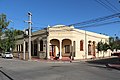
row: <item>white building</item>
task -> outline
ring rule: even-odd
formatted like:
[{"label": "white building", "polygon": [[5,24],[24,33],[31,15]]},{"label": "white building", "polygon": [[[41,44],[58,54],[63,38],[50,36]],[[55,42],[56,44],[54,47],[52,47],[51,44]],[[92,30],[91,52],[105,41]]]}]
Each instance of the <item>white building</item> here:
[{"label": "white building", "polygon": [[[59,55],[59,59],[69,58],[78,59],[83,59],[101,57],[106,57],[111,55],[109,51],[108,51],[105,53],[98,53],[97,48],[96,50],[97,43],[101,41],[104,42],[109,42],[109,36],[104,35],[95,33],[93,32],[86,31],[77,29],[72,26],[70,27],[62,25],[58,25],[50,27],[49,27],[46,29],[45,29],[38,31],[32,33],[32,42],[31,46],[32,46],[31,52],[32,58],[45,58],[52,59]],[[18,57],[18,53],[20,54],[19,58],[23,59],[23,36],[18,36],[16,44],[16,47],[14,51],[14,56],[17,57]],[[25,45],[26,53],[26,59],[28,59],[28,38],[25,39],[26,43],[26,47]]]}]

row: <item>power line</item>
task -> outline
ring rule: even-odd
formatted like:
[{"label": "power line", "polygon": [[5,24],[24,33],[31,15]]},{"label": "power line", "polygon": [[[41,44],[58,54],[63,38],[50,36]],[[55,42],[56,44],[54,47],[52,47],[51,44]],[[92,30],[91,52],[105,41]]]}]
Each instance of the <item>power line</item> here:
[{"label": "power line", "polygon": [[[81,28],[90,27],[95,26],[93,27],[97,26],[108,25],[109,24],[120,23],[120,21],[109,22],[100,24],[95,24],[92,23],[100,22],[110,19],[117,17],[120,17],[120,13],[115,13],[117,14],[113,14],[108,16],[101,17],[94,19],[86,21],[85,21],[78,23],[67,25],[66,26],[82,26],[80,27],[75,27],[77,28]],[[35,28],[32,28],[36,30],[39,28],[44,29],[45,27],[40,28],[42,27],[33,27]],[[86,25],[86,24],[89,26],[83,26],[81,25]],[[89,24],[93,24],[93,25],[88,25]],[[64,26],[60,26],[63,27],[64,27]],[[37,28],[37,29],[36,29],[36,28]]]},{"label": "power line", "polygon": [[103,2],[104,1],[98,0],[93,0],[95,1],[101,5],[108,10],[115,13],[117,11],[113,9],[108,5]]},{"label": "power line", "polygon": [[110,6],[105,3],[101,0],[99,0],[99,1],[112,10],[116,12],[118,12]]},{"label": "power line", "polygon": [[82,22],[73,24],[67,25],[70,26],[77,26],[89,24],[99,22],[103,21],[117,17],[120,17],[120,13],[115,13],[117,14],[113,14],[108,16],[101,17],[94,19]]},{"label": "power line", "polygon": [[95,24],[86,26],[76,27],[77,28],[83,28],[90,27],[94,27],[106,25],[118,23],[120,23],[120,21],[115,21],[111,22],[108,22],[99,24]]},{"label": "power line", "polygon": [[107,0],[104,0],[117,11],[119,12],[120,10]]}]

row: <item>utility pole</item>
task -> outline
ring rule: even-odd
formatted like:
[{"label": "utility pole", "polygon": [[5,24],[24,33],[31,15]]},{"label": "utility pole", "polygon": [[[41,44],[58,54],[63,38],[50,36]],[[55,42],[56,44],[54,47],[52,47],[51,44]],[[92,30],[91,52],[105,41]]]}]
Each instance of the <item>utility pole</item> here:
[{"label": "utility pole", "polygon": [[32,26],[31,28],[32,23],[31,19],[32,21],[32,13],[30,12],[28,12],[28,21],[25,21],[28,23],[29,35],[29,50],[28,57],[30,61],[31,59],[31,32]]},{"label": "utility pole", "polygon": [[31,60],[31,32],[32,28],[31,30],[32,20],[31,22],[32,18],[31,20],[32,15],[29,11],[28,14],[29,22],[28,20],[29,30],[29,60]]},{"label": "utility pole", "polygon": [[28,29],[24,29],[24,35],[23,33],[24,38],[23,49],[23,60],[26,60],[26,42],[25,37],[29,36],[28,35]]},{"label": "utility pole", "polygon": [[48,57],[48,34],[49,36],[48,31],[48,26],[46,29],[46,60]]}]

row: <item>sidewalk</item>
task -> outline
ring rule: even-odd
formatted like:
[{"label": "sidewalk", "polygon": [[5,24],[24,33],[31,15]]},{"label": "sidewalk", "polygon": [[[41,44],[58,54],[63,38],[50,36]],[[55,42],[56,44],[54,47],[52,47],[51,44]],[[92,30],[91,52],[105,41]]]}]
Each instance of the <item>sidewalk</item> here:
[{"label": "sidewalk", "polygon": [[120,70],[120,64],[107,64],[106,67],[108,67],[118,69]]},{"label": "sidewalk", "polygon": [[[115,57],[107,57],[103,58],[99,58],[89,59],[85,59],[71,60],[56,60],[46,59],[48,60],[42,59],[38,59],[34,58],[30,60],[22,60],[25,61],[32,61],[41,62],[45,63],[43,62],[48,63],[72,63],[85,62],[91,62],[104,60],[108,59],[117,58]],[[21,59],[13,58],[19,60]]]},{"label": "sidewalk", "polygon": [[71,63],[70,60],[54,60],[46,59],[48,60],[42,59],[32,59],[31,61],[43,62],[44,64],[44,62],[47,63]]}]

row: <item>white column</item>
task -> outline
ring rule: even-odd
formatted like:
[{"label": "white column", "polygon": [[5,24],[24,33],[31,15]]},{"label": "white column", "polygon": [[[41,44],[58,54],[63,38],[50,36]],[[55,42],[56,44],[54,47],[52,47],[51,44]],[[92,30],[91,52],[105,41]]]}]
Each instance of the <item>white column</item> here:
[{"label": "white column", "polygon": [[20,58],[20,43],[18,46],[18,58]]},{"label": "white column", "polygon": [[88,43],[86,31],[85,32],[85,45],[84,43],[85,47],[85,59],[87,59],[88,53]]},{"label": "white column", "polygon": [[26,48],[25,44],[25,40],[24,38],[23,49],[23,60],[25,60],[25,46]]},{"label": "white column", "polygon": [[71,59],[75,58],[73,57],[74,49],[74,44],[73,46],[74,42],[73,44],[74,41],[72,39],[72,47],[71,51],[72,49],[71,55]]},{"label": "white column", "polygon": [[34,39],[32,42],[32,55],[34,55]]},{"label": "white column", "polygon": [[62,41],[60,39],[60,52],[59,56],[61,57],[58,58],[62,59]]},{"label": "white column", "polygon": [[38,50],[40,53],[40,40],[38,40]]},{"label": "white column", "polygon": [[20,47],[20,53],[21,51],[21,44],[19,45]]},{"label": "white column", "polygon": [[49,36],[47,39],[47,58],[50,59],[50,54],[49,49],[50,51],[49,47],[50,49],[49,44],[50,44],[49,40]]}]

